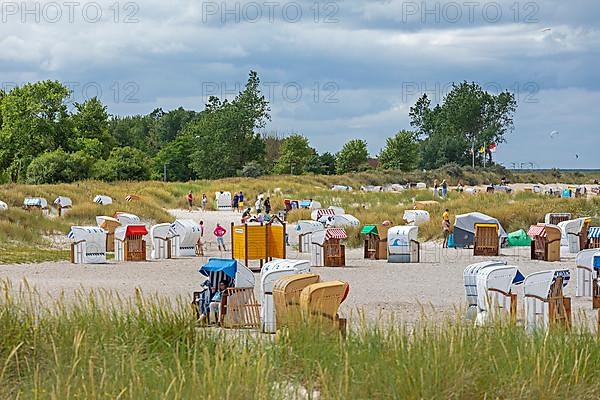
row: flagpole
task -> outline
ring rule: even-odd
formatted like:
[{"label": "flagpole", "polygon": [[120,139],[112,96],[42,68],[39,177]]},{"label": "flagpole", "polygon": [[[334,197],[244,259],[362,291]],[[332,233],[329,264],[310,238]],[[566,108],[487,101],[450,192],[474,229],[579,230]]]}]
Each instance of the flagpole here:
[{"label": "flagpole", "polygon": [[475,164],[474,147],[474,140],[472,143],[472,147],[471,151],[472,155],[472,167],[473,169],[475,168]]}]

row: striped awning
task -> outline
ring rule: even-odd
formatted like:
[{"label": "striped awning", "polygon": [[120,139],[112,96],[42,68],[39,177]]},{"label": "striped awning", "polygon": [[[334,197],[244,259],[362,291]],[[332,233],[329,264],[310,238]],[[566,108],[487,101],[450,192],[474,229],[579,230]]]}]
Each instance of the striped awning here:
[{"label": "striped awning", "polygon": [[544,225],[534,225],[529,228],[527,235],[533,238],[537,236],[543,237],[547,237],[547,235],[546,230]]},{"label": "striped awning", "polygon": [[325,237],[325,241],[329,240],[330,239],[345,239],[348,237],[347,236],[346,232],[342,229],[334,228],[332,228],[327,230]]},{"label": "striped awning", "polygon": [[331,209],[319,209],[321,210],[317,210],[317,220],[319,220],[322,216],[329,215],[331,216],[335,215],[335,211]]},{"label": "striped awning", "polygon": [[600,238],[600,227],[590,227],[588,231],[588,237],[596,239],[596,238]]}]

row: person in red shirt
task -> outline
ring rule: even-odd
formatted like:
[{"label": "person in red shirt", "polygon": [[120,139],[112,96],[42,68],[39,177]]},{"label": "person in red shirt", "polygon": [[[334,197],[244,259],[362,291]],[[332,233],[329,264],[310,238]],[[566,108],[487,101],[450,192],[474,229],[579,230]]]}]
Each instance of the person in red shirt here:
[{"label": "person in red shirt", "polygon": [[192,211],[193,203],[193,195],[191,189],[187,195],[187,200],[189,211],[190,212]]},{"label": "person in red shirt", "polygon": [[225,247],[224,238],[225,235],[227,231],[219,224],[217,224],[215,229],[214,232],[213,232],[216,238],[217,244],[220,251],[222,247],[222,251],[227,251]]}]

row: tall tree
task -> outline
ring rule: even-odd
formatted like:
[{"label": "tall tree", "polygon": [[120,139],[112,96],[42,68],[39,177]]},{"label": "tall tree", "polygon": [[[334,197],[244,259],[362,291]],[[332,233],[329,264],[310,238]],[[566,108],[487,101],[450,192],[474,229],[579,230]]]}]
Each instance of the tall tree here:
[{"label": "tall tree", "polygon": [[471,160],[471,148],[486,147],[493,143],[501,143],[505,141],[505,134],[513,129],[513,116],[517,106],[514,96],[508,92],[503,92],[497,95],[490,94],[482,89],[478,84],[464,82],[454,86],[444,99],[443,103],[432,108],[429,100],[426,95],[422,96],[410,110],[411,123],[423,141],[421,149],[422,166],[426,168],[436,168],[450,162],[456,162],[463,165],[468,165]]},{"label": "tall tree", "polygon": [[385,148],[382,149],[378,157],[382,168],[387,169],[392,169],[406,171],[414,170],[418,165],[419,159],[419,145],[416,140],[416,133],[406,130],[402,130],[393,137],[387,139]]},{"label": "tall tree", "polygon": [[316,151],[311,147],[307,138],[301,135],[292,135],[285,139],[281,146],[279,159],[277,161],[274,172],[280,174],[293,174],[298,175],[303,173],[311,157],[316,156]]},{"label": "tall tree", "polygon": [[66,102],[70,95],[70,90],[58,81],[43,81],[34,83],[30,83],[20,87],[16,87],[3,97],[0,103],[0,113],[2,117],[2,127],[0,131],[0,167],[8,171],[12,180],[23,179],[29,163],[36,157],[46,152],[55,150],[67,143],[72,131],[70,125],[69,115]]},{"label": "tall tree", "polygon": [[191,168],[199,178],[212,179],[233,176],[242,171],[243,166],[252,161],[263,161],[265,149],[264,142],[259,134],[254,131],[263,127],[270,118],[270,109],[267,101],[260,91],[259,79],[255,72],[251,71],[245,88],[230,102],[226,100],[222,101],[214,97],[210,98],[202,115],[196,120],[188,124],[186,131],[194,140],[194,150],[191,157]]},{"label": "tall tree", "polygon": [[336,170],[338,174],[342,174],[350,172],[356,172],[367,168],[368,158],[368,150],[366,141],[358,139],[348,141],[336,156]]},{"label": "tall tree", "polygon": [[115,140],[110,134],[108,129],[109,123],[109,117],[106,106],[97,98],[95,97],[83,103],[75,103],[76,112],[72,117],[74,133],[70,147],[75,150],[80,150],[77,139],[97,139],[101,145],[100,152],[103,157],[108,157],[111,149],[115,144]]}]

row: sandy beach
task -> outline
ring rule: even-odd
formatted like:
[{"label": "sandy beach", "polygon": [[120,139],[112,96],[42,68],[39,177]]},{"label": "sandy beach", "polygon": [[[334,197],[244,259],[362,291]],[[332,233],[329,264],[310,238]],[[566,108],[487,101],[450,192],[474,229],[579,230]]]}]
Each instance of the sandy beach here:
[{"label": "sandy beach", "polygon": [[[368,320],[374,320],[380,315],[385,318],[392,315],[399,320],[410,322],[420,318],[422,310],[429,318],[437,320],[463,312],[465,298],[463,282],[463,270],[467,265],[486,260],[486,257],[473,257],[472,250],[442,249],[439,243],[428,242],[422,245],[422,264],[389,264],[384,261],[362,260],[362,249],[347,249],[347,268],[312,268],[326,280],[341,280],[349,282],[351,288],[348,300],[343,304],[341,312],[347,316],[356,316],[358,311],[363,312]],[[228,228],[232,222],[239,222],[239,214],[228,212],[190,212],[179,210],[170,210],[176,218],[191,218],[205,223],[205,236],[206,258],[188,258],[138,263],[110,263],[106,265],[73,265],[67,262],[23,265],[0,265],[0,279],[12,282],[15,291],[25,279],[49,301],[62,293],[68,300],[79,290],[98,290],[113,291],[124,297],[134,296],[138,288],[146,295],[158,295],[173,299],[191,299],[192,292],[198,289],[202,279],[197,271],[209,257],[230,257],[218,251],[212,232],[217,222]],[[574,254],[564,258],[561,262],[549,263],[529,260],[529,248],[511,249],[502,249],[500,258],[512,265],[517,265],[524,274],[550,269],[567,268],[571,270],[572,280],[566,290],[566,294],[573,297],[573,314],[584,312],[592,318],[591,300],[575,298],[575,271]],[[292,246],[288,248],[288,259],[309,259],[309,254],[299,254],[294,245],[296,238],[293,226],[288,226]],[[522,289],[519,289],[519,308],[522,309]]]}]

